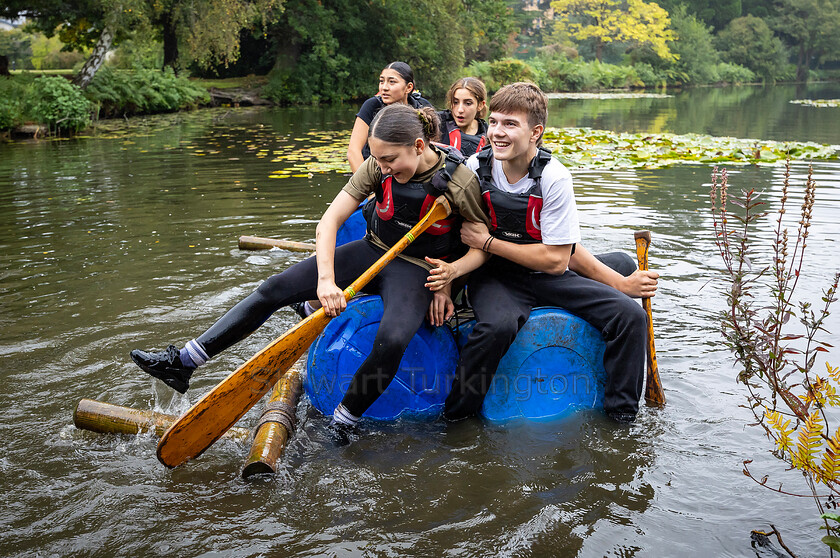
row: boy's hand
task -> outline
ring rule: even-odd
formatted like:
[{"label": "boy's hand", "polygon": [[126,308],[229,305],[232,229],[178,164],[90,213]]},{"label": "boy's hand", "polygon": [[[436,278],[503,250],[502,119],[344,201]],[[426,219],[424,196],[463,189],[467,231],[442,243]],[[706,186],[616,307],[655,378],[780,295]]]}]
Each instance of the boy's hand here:
[{"label": "boy's hand", "polygon": [[436,291],[427,313],[427,317],[431,325],[436,327],[442,325],[450,318],[454,315],[454,305],[449,294],[446,290]]},{"label": "boy's hand", "polygon": [[476,222],[466,221],[462,223],[461,230],[461,239],[463,243],[472,248],[481,249],[490,235],[489,230],[485,224]]},{"label": "boy's hand", "polygon": [[648,271],[636,270],[634,273],[624,278],[620,291],[629,296],[635,298],[647,298],[655,296],[658,281],[659,273],[654,271]]}]

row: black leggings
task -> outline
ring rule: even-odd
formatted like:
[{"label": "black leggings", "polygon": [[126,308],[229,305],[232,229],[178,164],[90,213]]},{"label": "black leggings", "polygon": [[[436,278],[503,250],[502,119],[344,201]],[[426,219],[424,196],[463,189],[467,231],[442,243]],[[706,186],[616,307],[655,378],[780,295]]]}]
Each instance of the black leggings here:
[{"label": "black leggings", "polygon": [[[382,297],[384,309],[382,319],[370,354],[355,374],[342,403],[354,416],[361,416],[387,387],[395,375],[406,348],[421,325],[432,299],[432,292],[424,286],[429,271],[417,265],[398,258],[387,265],[364,289],[366,293],[378,294]],[[264,281],[254,292],[236,305],[197,339],[211,358],[249,335],[267,320],[276,310],[293,303],[317,298],[317,264],[313,256]],[[347,287],[386,252],[363,239],[336,248],[334,263],[336,283],[342,289]]]}]

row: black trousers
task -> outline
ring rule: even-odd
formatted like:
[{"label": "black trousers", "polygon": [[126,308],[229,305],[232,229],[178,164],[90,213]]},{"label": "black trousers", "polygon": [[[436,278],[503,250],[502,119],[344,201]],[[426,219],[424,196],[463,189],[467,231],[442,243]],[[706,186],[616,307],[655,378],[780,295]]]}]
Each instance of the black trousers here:
[{"label": "black trousers", "polygon": [[[375,401],[395,376],[401,359],[409,343],[421,325],[432,299],[432,293],[424,286],[428,273],[424,268],[398,258],[387,265],[364,289],[366,293],[379,294],[383,300],[384,312],[371,352],[355,374],[342,403],[354,416],[361,416]],[[277,310],[293,303],[317,298],[317,264],[313,256],[264,281],[254,292],[236,305],[197,339],[211,358],[249,335],[261,325]],[[342,289],[347,287],[386,252],[363,239],[336,248],[334,264],[336,283]]]},{"label": "black trousers", "polygon": [[[455,379],[445,404],[444,417],[450,420],[459,420],[478,413],[500,361],[514,340],[534,306],[557,306],[583,319],[600,331],[605,343],[604,365],[607,375],[604,402],[605,411],[637,413],[643,386],[647,327],[646,314],[638,303],[618,290],[568,271],[560,276],[533,272],[504,260],[495,258],[472,274],[468,282],[469,296],[477,321],[460,356]],[[633,259],[622,252],[596,256],[604,263],[626,276],[636,269]]]}]

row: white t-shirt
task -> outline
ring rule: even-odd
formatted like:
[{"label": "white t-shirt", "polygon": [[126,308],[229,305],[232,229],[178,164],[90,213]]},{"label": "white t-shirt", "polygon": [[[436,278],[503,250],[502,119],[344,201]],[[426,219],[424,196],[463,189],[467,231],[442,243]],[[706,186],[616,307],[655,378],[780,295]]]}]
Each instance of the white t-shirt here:
[{"label": "white t-shirt", "polygon": [[[571,175],[564,165],[553,157],[542,171],[541,186],[543,204],[540,214],[540,222],[542,243],[548,245],[565,245],[579,243],[581,239]],[[527,193],[535,182],[526,175],[514,184],[510,184],[502,169],[502,162],[493,158],[492,176],[495,186],[503,191],[516,194]],[[478,163],[477,155],[473,155],[466,162],[467,167],[477,173]]]}]

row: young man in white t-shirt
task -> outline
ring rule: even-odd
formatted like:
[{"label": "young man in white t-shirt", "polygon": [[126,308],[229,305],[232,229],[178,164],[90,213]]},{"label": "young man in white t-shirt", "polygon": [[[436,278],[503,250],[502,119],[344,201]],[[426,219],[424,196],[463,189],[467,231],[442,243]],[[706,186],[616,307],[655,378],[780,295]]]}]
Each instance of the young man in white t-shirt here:
[{"label": "young man in white t-shirt", "polygon": [[469,298],[478,320],[461,354],[455,380],[443,411],[446,419],[457,420],[479,412],[495,371],[534,306],[559,306],[587,321],[600,331],[606,343],[604,363],[607,374],[604,408],[608,416],[620,422],[631,422],[637,413],[644,379],[646,314],[630,296],[653,296],[658,273],[638,271],[627,254],[607,254],[606,265],[579,245],[580,233],[571,176],[563,165],[539,147],[546,122],[547,99],[536,85],[516,82],[499,90],[491,99],[488,135],[492,149],[472,156],[466,164],[478,174],[491,227],[465,222],[461,234],[464,243],[495,256],[469,276]]}]

